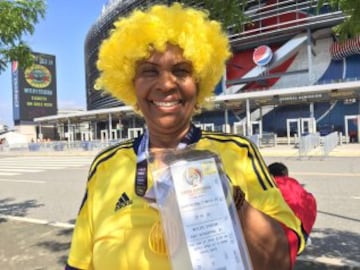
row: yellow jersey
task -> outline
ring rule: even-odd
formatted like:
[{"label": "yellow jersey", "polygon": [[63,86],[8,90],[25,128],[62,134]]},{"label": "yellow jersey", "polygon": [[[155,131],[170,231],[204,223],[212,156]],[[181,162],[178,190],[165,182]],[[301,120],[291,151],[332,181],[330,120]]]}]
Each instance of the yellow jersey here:
[{"label": "yellow jersey", "polygon": [[[171,263],[166,253],[165,240],[163,239],[159,212],[143,197],[137,194],[135,186],[135,180],[137,172],[137,152],[141,138],[137,138],[116,145],[102,151],[94,160],[90,168],[86,193],[77,218],[68,259],[68,269],[81,269],[132,270],[137,269],[146,270],[171,269]],[[246,195],[246,200],[254,207],[274,218],[297,234],[299,241],[299,253],[304,247],[304,236],[301,229],[301,223],[286,203],[268,171],[264,161],[255,145],[245,137],[231,134],[203,131],[198,130],[199,134],[192,143],[196,143],[196,148],[210,150],[218,155],[223,164],[224,171],[232,184],[240,186]],[[147,188],[151,187],[153,183],[151,173],[147,171]]]}]

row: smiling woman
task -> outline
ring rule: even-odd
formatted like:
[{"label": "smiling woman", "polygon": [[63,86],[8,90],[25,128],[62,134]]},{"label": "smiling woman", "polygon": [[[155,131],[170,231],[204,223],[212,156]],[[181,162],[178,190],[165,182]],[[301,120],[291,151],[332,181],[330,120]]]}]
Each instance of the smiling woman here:
[{"label": "smiling woman", "polygon": [[[165,51],[161,53],[154,51],[146,61],[142,61],[137,67],[134,83],[137,103],[136,105],[144,117],[148,127],[149,132],[155,137],[164,140],[164,135],[169,134],[168,142],[166,143],[166,147],[176,147],[177,143],[185,134],[188,129],[191,117],[192,117],[197,100],[197,86],[194,78],[192,64],[185,59],[182,54],[182,50],[177,46],[168,44]],[[151,143],[152,147],[165,147],[159,142],[152,140]],[[178,139],[174,138],[174,134],[180,138]]]},{"label": "smiling woman", "polygon": [[226,61],[231,54],[227,38],[219,22],[209,20],[206,12],[175,3],[170,6],[156,5],[145,11],[135,11],[129,16],[118,20],[108,39],[104,40],[99,52],[98,67],[100,74],[96,86],[106,90],[125,103],[134,107],[145,118],[146,130],[142,136],[111,147],[98,154],[90,168],[86,193],[75,225],[67,269],[171,269],[171,263],[162,229],[170,224],[175,236],[183,224],[161,219],[153,192],[154,180],[148,169],[147,159],[148,153],[155,150],[174,150],[193,147],[198,150],[211,152],[221,160],[231,191],[239,218],[246,242],[254,269],[290,269],[294,263],[297,252],[301,252],[305,244],[300,221],[289,208],[268,172],[265,163],[256,147],[248,139],[235,135],[203,131],[194,126],[191,121],[193,114],[213,92],[224,71]]}]

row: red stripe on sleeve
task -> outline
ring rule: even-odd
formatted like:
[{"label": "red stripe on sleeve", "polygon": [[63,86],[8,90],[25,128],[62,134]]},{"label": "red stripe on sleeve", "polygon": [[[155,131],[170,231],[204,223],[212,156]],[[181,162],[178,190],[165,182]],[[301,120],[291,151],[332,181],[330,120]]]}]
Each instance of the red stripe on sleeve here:
[{"label": "red stripe on sleeve", "polygon": [[287,237],[289,246],[290,260],[291,266],[290,264],[290,269],[293,269],[294,267],[297,255],[298,248],[299,246],[299,242],[298,237],[294,231],[285,226],[286,225],[281,224]]}]

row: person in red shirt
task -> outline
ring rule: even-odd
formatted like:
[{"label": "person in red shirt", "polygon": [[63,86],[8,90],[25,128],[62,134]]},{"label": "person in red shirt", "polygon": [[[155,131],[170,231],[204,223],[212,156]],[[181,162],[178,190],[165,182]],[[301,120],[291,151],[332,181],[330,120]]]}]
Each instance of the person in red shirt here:
[{"label": "person in red shirt", "polygon": [[317,205],[316,200],[313,194],[309,192],[295,179],[289,176],[289,174],[287,166],[280,162],[275,162],[268,165],[269,172],[273,177],[285,200],[296,215],[301,221],[303,229],[307,237],[309,237],[315,222],[317,213]]}]

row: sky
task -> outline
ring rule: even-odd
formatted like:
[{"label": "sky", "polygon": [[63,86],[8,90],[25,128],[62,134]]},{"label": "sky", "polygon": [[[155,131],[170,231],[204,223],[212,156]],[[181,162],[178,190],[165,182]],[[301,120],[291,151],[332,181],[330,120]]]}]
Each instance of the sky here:
[{"label": "sky", "polygon": [[[35,31],[33,35],[24,39],[34,52],[56,55],[57,89],[57,95],[58,109],[86,109],[85,77],[84,54],[84,43],[86,35],[93,24],[100,15],[102,8],[108,1],[106,0],[47,0],[47,9],[45,18],[35,25]],[[6,71],[0,73],[0,124],[4,124],[13,127],[12,93],[11,70],[9,65]]]}]

